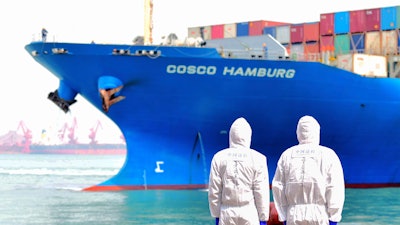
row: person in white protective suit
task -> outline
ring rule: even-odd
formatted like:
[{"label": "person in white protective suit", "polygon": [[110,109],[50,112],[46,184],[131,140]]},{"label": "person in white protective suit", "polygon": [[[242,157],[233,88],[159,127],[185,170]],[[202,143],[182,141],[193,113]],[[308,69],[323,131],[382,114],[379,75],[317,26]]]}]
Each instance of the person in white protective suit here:
[{"label": "person in white protective suit", "polygon": [[336,153],[332,149],[320,145],[320,125],[312,116],[303,116],[298,122],[296,134],[299,144],[285,150],[278,161],[276,171],[272,181],[272,189],[275,206],[277,210],[279,219],[286,225],[336,225],[341,219],[345,196],[345,190],[343,170],[340,160]]},{"label": "person in white protective suit", "polygon": [[270,198],[269,179],[266,156],[250,148],[251,142],[252,130],[249,123],[242,117],[235,120],[231,126],[229,134],[229,148],[224,149],[216,153],[212,159],[209,180],[209,189],[208,196],[210,213],[212,217],[216,218],[216,224],[223,225],[231,224],[240,225],[266,225],[269,218],[269,208]]}]

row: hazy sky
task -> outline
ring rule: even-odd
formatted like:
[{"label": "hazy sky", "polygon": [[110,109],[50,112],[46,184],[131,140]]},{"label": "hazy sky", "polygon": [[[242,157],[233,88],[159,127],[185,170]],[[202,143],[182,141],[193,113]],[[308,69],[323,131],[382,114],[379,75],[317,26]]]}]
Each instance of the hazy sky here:
[{"label": "hazy sky", "polygon": [[[102,127],[97,134],[100,142],[119,141],[120,131],[112,122],[79,95],[76,102],[71,108],[71,113],[66,115],[47,99],[47,94],[58,87],[58,80],[49,72],[34,61],[28,53],[24,51],[24,46],[33,40],[39,38],[40,30],[44,27],[49,31],[48,40],[89,43],[93,40],[98,43],[131,43],[134,37],[143,34],[143,0],[34,0],[14,0],[10,1],[0,1],[1,50],[0,83],[2,98],[0,121],[0,136],[11,130],[16,130],[19,122],[23,120],[28,128],[32,130],[35,139],[40,138],[41,129],[59,129],[65,122],[69,122],[76,116],[78,123],[77,132],[80,142],[88,142],[89,129],[96,124],[97,120],[101,121]],[[292,23],[313,22],[318,21],[320,14],[324,13],[400,5],[400,0],[299,0],[274,1],[262,0],[203,0],[199,1],[181,0],[153,0],[154,5],[153,16],[153,38],[158,44],[162,35],[176,33],[181,40],[186,37],[188,27],[249,21],[256,20],[268,20]]]}]

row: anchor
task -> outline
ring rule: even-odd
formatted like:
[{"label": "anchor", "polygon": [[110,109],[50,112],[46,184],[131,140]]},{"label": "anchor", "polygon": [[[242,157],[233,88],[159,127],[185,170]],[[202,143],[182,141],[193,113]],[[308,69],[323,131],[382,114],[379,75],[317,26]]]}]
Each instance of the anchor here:
[{"label": "anchor", "polygon": [[110,106],[126,98],[124,97],[126,96],[116,96],[115,94],[120,91],[123,87],[122,85],[118,87],[110,89],[100,89],[99,91],[101,96],[102,102],[102,107],[105,113],[106,111],[106,114],[109,110]]},{"label": "anchor", "polygon": [[103,76],[99,78],[98,83],[98,88],[102,102],[102,107],[103,111],[107,113],[112,105],[119,102],[124,99],[125,99],[125,96],[120,96],[119,94],[122,89],[124,86],[122,82],[117,78],[113,76]]}]

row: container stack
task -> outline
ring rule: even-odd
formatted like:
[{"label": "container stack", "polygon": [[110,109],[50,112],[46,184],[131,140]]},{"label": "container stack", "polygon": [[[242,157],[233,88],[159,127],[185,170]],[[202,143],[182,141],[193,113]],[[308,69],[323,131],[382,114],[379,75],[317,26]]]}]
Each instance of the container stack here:
[{"label": "container stack", "polygon": [[294,24],[290,25],[290,54],[291,58],[304,61],[320,61],[320,45],[319,40],[320,32],[319,28],[320,26],[320,22],[311,22],[313,23],[308,23]]},{"label": "container stack", "polygon": [[193,27],[188,28],[188,37],[196,38],[201,36],[205,40],[215,39],[232,38],[244,36],[257,36],[265,34],[263,29],[266,27],[270,27],[284,25],[289,23],[263,20],[259,20],[257,21],[252,21],[235,23],[211,25],[207,26]]},{"label": "container stack", "polygon": [[336,33],[334,23],[335,25],[335,13],[327,13],[325,14],[320,14],[320,45],[321,61],[326,64],[330,64],[333,61],[334,57],[334,34]]},{"label": "container stack", "polygon": [[256,36],[269,34],[273,37],[287,49],[291,58],[295,60],[320,61],[328,64],[337,63],[336,60],[339,55],[356,54],[364,54],[385,56],[392,55],[398,55],[400,51],[400,6],[387,7],[328,13],[320,14],[320,21],[308,23],[291,24],[283,22],[270,21],[264,20],[214,25],[199,27],[193,27],[188,29],[188,37],[202,37],[204,40],[233,38],[247,36]]}]

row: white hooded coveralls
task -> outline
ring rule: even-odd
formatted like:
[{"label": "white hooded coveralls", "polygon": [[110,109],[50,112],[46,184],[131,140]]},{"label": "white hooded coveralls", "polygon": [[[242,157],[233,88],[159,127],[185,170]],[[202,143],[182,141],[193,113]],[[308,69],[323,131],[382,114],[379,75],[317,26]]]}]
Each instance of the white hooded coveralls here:
[{"label": "white hooded coveralls", "polygon": [[209,180],[209,191],[208,195],[210,212],[212,217],[219,218],[219,225],[233,224],[238,225],[259,225],[260,221],[268,221],[269,217],[269,204],[270,200],[269,183],[269,178],[267,166],[267,158],[262,154],[250,148],[252,131],[250,126],[244,118],[239,118],[231,125],[229,136],[229,148],[217,152],[212,159]]},{"label": "white hooded coveralls", "polygon": [[320,127],[317,121],[311,116],[304,116],[299,120],[297,128],[297,136],[299,144],[290,148],[283,152],[278,162],[275,174],[272,183],[273,197],[280,221],[286,221],[286,225],[328,225],[329,221],[340,222],[345,196],[344,178],[341,163],[337,155],[332,149],[319,145],[320,141]]}]

